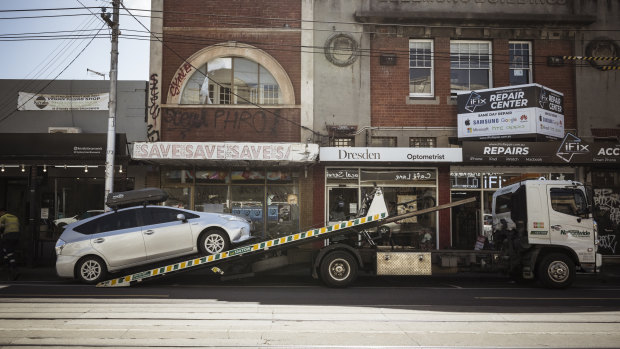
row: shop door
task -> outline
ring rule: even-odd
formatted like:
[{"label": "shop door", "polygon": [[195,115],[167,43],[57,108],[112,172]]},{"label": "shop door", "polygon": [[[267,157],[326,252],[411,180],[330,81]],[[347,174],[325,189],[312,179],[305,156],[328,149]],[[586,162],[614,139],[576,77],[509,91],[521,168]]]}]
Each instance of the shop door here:
[{"label": "shop door", "polygon": [[453,191],[451,194],[451,200],[452,202],[469,198],[476,197],[477,201],[463,205],[458,206],[451,208],[452,232],[452,248],[468,250],[474,249],[477,237],[483,229],[482,228],[480,205],[480,192],[470,191]]},{"label": "shop door", "polygon": [[357,188],[338,187],[328,188],[328,222],[337,222],[350,219],[356,216],[358,209],[358,205],[359,201]]}]

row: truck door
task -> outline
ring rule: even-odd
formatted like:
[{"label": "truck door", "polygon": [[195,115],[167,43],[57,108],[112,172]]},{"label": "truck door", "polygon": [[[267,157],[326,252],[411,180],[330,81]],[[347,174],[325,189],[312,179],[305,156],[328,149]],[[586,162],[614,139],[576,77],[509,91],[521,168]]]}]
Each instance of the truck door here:
[{"label": "truck door", "polygon": [[584,193],[580,188],[566,187],[553,187],[549,184],[548,189],[550,210],[549,211],[549,219],[551,234],[551,243],[569,247],[576,252],[581,262],[590,263],[595,262],[593,220],[587,209],[587,201]]}]

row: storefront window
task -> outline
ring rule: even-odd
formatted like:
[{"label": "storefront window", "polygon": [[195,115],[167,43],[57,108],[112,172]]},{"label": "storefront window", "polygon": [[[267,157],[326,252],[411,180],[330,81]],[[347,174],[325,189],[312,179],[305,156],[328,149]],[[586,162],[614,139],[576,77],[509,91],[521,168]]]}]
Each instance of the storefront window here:
[{"label": "storefront window", "polygon": [[231,198],[232,214],[242,216],[248,219],[253,223],[255,235],[264,236],[264,221],[265,211],[264,213],[265,190],[265,186],[237,186],[233,185],[231,188]]},{"label": "storefront window", "polygon": [[167,206],[190,209],[190,204],[191,192],[190,188],[183,188],[167,187],[162,188],[168,193],[168,199],[162,205]]},{"label": "storefront window", "polygon": [[300,230],[299,223],[299,197],[296,186],[292,185],[269,185],[267,188],[267,237],[272,238],[297,232]]},{"label": "storefront window", "polygon": [[197,185],[195,189],[195,193],[194,210],[204,212],[223,213],[228,212],[227,207],[228,187],[224,185]]},{"label": "storefront window", "polygon": [[[383,191],[388,213],[392,216],[435,206],[436,202],[436,183],[437,177],[435,169],[367,169],[350,168],[346,169],[326,169],[327,193],[328,197],[327,204],[328,218],[330,222],[350,219],[356,216],[360,210],[363,198],[375,189],[375,185],[380,187]],[[424,214],[384,225],[379,228],[385,241],[381,241],[382,244],[392,244],[411,247],[417,249],[431,249],[436,247],[437,213]]]}]

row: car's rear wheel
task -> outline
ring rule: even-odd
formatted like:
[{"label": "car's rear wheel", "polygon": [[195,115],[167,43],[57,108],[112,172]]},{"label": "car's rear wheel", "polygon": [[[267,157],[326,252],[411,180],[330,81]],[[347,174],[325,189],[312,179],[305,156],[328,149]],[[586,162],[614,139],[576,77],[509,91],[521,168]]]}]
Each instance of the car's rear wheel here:
[{"label": "car's rear wheel", "polygon": [[105,263],[100,257],[94,256],[87,256],[82,258],[77,262],[76,267],[76,275],[77,279],[84,283],[89,284],[95,284],[99,282],[104,280],[107,274],[107,268]]},{"label": "car's rear wheel", "polygon": [[227,235],[221,231],[215,230],[210,230],[203,233],[199,238],[198,247],[201,253],[207,255],[216,254],[228,250],[230,246],[230,242]]}]

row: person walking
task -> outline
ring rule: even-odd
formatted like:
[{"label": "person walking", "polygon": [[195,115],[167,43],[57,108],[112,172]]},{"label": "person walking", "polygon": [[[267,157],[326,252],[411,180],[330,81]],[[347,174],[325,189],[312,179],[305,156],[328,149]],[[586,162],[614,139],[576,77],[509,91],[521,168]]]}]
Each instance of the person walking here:
[{"label": "person walking", "polygon": [[8,266],[10,280],[18,280],[19,274],[15,257],[15,252],[19,244],[20,227],[19,220],[15,215],[8,213],[5,208],[0,208],[0,251],[3,257],[3,263]]}]

